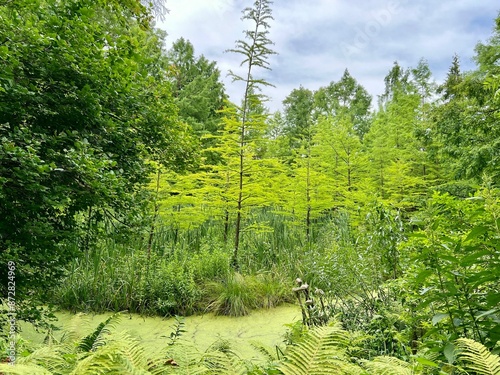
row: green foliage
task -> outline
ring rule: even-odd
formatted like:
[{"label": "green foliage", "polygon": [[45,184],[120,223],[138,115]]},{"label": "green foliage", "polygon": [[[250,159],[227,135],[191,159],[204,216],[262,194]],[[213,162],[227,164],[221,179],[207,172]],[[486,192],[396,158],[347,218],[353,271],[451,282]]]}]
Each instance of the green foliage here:
[{"label": "green foliage", "polygon": [[179,342],[168,350],[168,356],[175,359],[176,366],[172,368],[172,373],[177,374],[202,374],[209,375],[217,373],[230,375],[235,374],[248,374],[247,369],[248,365],[242,360],[232,351],[229,342],[222,340],[217,340],[204,351],[200,351],[188,342]]},{"label": "green foliage", "polygon": [[347,68],[338,82],[331,82],[327,87],[322,87],[314,93],[315,115],[316,118],[321,116],[328,117],[347,117],[352,124],[353,129],[360,139],[368,132],[370,125],[370,108],[372,99],[364,87],[359,84],[350,74]]},{"label": "green foliage", "polygon": [[406,238],[405,233],[406,229],[403,220],[401,211],[391,211],[379,205],[372,208],[366,215],[366,224],[364,229],[361,233],[363,238],[359,240],[365,245],[368,253],[375,257],[373,263],[382,266],[382,272],[378,275],[383,280],[392,279],[396,279],[401,276],[402,272],[401,266],[402,264],[399,246]]},{"label": "green foliage", "polygon": [[[415,92],[396,91],[375,116],[372,126],[366,136],[366,144],[368,148],[368,157],[371,163],[369,170],[378,195],[381,199],[389,201],[393,204],[409,209],[415,206],[415,198],[426,192],[426,188],[436,179],[435,172],[427,166],[426,155],[426,148],[422,141],[417,136],[427,124],[417,117],[419,107],[421,103],[421,97]],[[400,83],[394,83],[398,88]]]},{"label": "green foliage", "polygon": [[366,155],[361,151],[362,146],[353,124],[347,115],[342,114],[335,117],[321,118],[318,123],[317,131],[313,139],[312,155],[316,160],[317,165],[316,170],[327,178],[328,190],[331,195],[329,200],[330,208],[359,209],[359,206],[369,199],[362,195],[368,193],[370,188],[366,184],[366,166],[368,162]]},{"label": "green foliage", "polygon": [[347,353],[347,348],[349,344],[349,337],[347,333],[341,329],[338,325],[331,326],[317,327],[309,331],[302,337],[300,341],[288,348],[285,354],[285,360],[278,368],[281,374],[288,375],[296,375],[300,374],[307,375],[330,374],[363,374],[362,368],[350,362]]},{"label": "green foliage", "polygon": [[179,317],[180,316],[175,316],[175,322],[173,328],[172,326],[173,330],[170,334],[170,341],[168,345],[174,345],[179,339],[186,331],[184,328],[185,324],[184,319]]},{"label": "green foliage", "polygon": [[450,167],[456,179],[472,179],[480,182],[484,173],[498,180],[498,158],[499,138],[497,125],[499,102],[497,93],[498,85],[498,66],[496,62],[500,53],[500,24],[497,16],[493,36],[485,43],[479,43],[476,48],[476,60],[478,64],[478,69],[465,75],[461,74],[458,59],[454,60],[446,81],[442,88],[445,94],[446,102],[435,110],[437,131],[442,147],[443,156],[449,159]]},{"label": "green foliage", "polygon": [[110,328],[113,328],[114,324],[116,324],[120,317],[119,313],[118,313],[111,316],[103,322],[100,323],[92,333],[87,336],[83,338],[77,346],[77,348],[83,351],[88,352],[93,352],[97,350],[101,346],[105,345],[104,335],[110,335]]},{"label": "green foliage", "polygon": [[270,0],[256,0],[253,8],[248,7],[243,10],[242,20],[249,20],[255,25],[255,29],[243,31],[247,40],[237,40],[235,48],[228,51],[234,53],[241,54],[243,58],[241,65],[247,68],[246,75],[239,75],[230,70],[229,74],[234,81],[242,81],[245,85],[242,106],[234,114],[230,112],[225,118],[225,130],[231,132],[236,128],[237,143],[231,147],[237,153],[237,175],[236,179],[237,185],[236,211],[234,249],[232,260],[232,264],[235,270],[239,270],[239,258],[238,254],[242,229],[242,210],[250,188],[246,185],[245,176],[252,174],[249,170],[248,163],[255,151],[255,138],[251,141],[256,132],[263,132],[265,125],[264,121],[266,116],[260,108],[262,95],[256,94],[261,87],[271,85],[263,79],[254,78],[253,74],[256,68],[270,69],[268,60],[271,55],[276,53],[270,48],[272,42],[268,37],[270,25],[269,21],[273,19]]},{"label": "green foliage", "polygon": [[[117,320],[117,315],[112,316],[98,325],[90,335],[82,339],[77,333],[82,317],[78,314],[73,320],[69,329],[60,340],[54,340],[40,348],[31,348],[20,355],[14,367],[4,363],[0,364],[0,372],[7,374],[114,374],[134,373],[149,374],[245,374],[249,375],[262,374],[384,374],[390,375],[403,374],[459,374],[463,373],[486,374],[500,374],[500,364],[498,355],[492,354],[481,344],[469,339],[459,339],[456,343],[457,365],[442,365],[424,356],[419,355],[407,362],[395,357],[379,356],[370,360],[362,359],[356,355],[359,339],[343,330],[336,324],[308,329],[299,324],[295,329],[297,333],[288,344],[284,351],[276,349],[276,354],[269,348],[258,346],[260,350],[269,359],[266,364],[243,360],[232,350],[229,342],[221,340],[216,341],[204,351],[200,351],[189,342],[179,337],[182,332],[180,320],[170,336],[171,342],[155,354],[148,353],[138,340],[123,332],[117,333],[112,327],[112,322]],[[101,341],[101,345],[82,345],[91,337],[93,342]],[[94,340],[105,332],[106,341]]]},{"label": "green foliage", "polygon": [[[101,219],[112,217],[127,223],[144,195],[139,191],[149,176],[148,158],[154,158],[172,167],[185,165],[191,151],[189,130],[179,123],[168,83],[163,76],[160,62],[162,37],[140,21],[149,15],[139,3],[81,1],[77,3],[50,1],[22,1],[16,6],[0,6],[1,29],[0,78],[0,215],[10,218],[0,223],[0,263],[16,262],[16,291],[18,300],[33,305],[42,301],[31,301],[57,282],[63,273],[63,267],[76,255],[75,248],[69,245],[82,235],[83,228],[88,226],[79,218],[96,207]],[[0,271],[2,297],[6,296],[6,267]],[[19,320],[25,315],[19,303]]]},{"label": "green foliage", "polygon": [[314,99],[313,92],[300,86],[300,89],[295,89],[287,96],[283,102],[284,108],[285,123],[282,130],[284,138],[285,137],[290,148],[287,152],[296,149],[305,144],[310,143],[312,135],[313,120],[312,118],[314,107]]},{"label": "green foliage", "polygon": [[[192,43],[180,38],[167,53],[162,47],[164,34],[152,29],[150,9],[159,3],[143,5],[138,1],[18,1],[0,7],[0,182],[0,216],[10,219],[0,222],[0,263],[15,262],[18,318],[36,322],[46,312],[38,304],[48,301],[72,310],[121,311],[166,315],[206,312],[241,317],[256,308],[270,308],[293,298],[290,282],[298,276],[312,284],[299,298],[306,326],[323,325],[334,316],[340,325],[315,329],[294,326],[287,339],[286,359],[267,350],[268,367],[242,362],[226,342],[219,342],[202,353],[182,342],[180,322],[173,333],[165,357],[146,361],[144,351],[135,339],[110,333],[114,317],[99,325],[93,333],[83,338],[71,336],[59,343],[49,334],[47,345],[20,359],[16,373],[249,373],[254,374],[375,373],[380,374],[497,373],[500,332],[500,260],[498,139],[500,16],[491,40],[476,47],[478,68],[464,75],[455,56],[446,81],[437,91],[427,62],[422,58],[412,70],[395,63],[386,78],[378,109],[370,114],[371,97],[346,70],[340,80],[313,92],[300,86],[284,100],[284,112],[270,117],[259,89],[269,83],[255,76],[255,69],[269,69],[271,1],[259,0],[243,11],[243,19],[254,25],[231,51],[242,56],[242,73],[229,71],[232,78],[245,84],[241,106],[227,102],[216,64],[196,55]],[[6,268],[0,270],[2,298],[7,295]]]},{"label": "green foliage", "polygon": [[363,362],[365,368],[371,373],[381,375],[413,375],[417,373],[412,365],[408,363],[393,357],[377,357],[371,361],[367,361]]},{"label": "green foliage", "polygon": [[207,285],[212,289],[208,294],[214,296],[213,301],[208,305],[208,309],[217,315],[240,316],[249,314],[250,310],[258,307],[258,287],[255,279],[249,276],[245,277],[238,273],[234,273],[229,275],[222,283],[214,283]]},{"label": "green foliage", "polygon": [[196,304],[200,299],[202,292],[199,286],[195,283],[192,271],[181,262],[177,261],[172,261],[167,263],[165,262],[153,271],[158,276],[154,278],[150,278],[147,286],[144,287],[150,287],[150,294],[145,296],[150,300],[143,301],[146,304],[152,304],[154,311],[164,316],[175,315],[175,314],[188,315],[194,313]]},{"label": "green foliage", "polygon": [[127,310],[131,312],[163,315],[173,315],[177,314],[188,315],[206,308],[201,304],[203,292],[203,284],[209,281],[224,280],[229,273],[229,255],[219,250],[210,251],[206,250],[189,257],[185,254],[168,258],[153,254],[149,256],[145,250],[122,247],[112,243],[107,243],[108,249],[95,249],[87,260],[80,259],[73,262],[71,272],[55,291],[52,300],[60,306],[72,310],[115,311]]},{"label": "green foliage", "polygon": [[[219,130],[222,116],[220,111],[223,107],[226,96],[223,85],[220,79],[220,73],[215,62],[208,61],[204,56],[195,57],[193,44],[181,37],[173,44],[166,57],[169,63],[169,75],[172,82],[172,89],[175,102],[179,108],[179,117],[192,127],[196,135],[200,138],[202,147],[206,149],[215,146],[215,139],[208,135],[216,135]],[[206,151],[207,162],[211,164],[219,162],[216,154]]]},{"label": "green foliage", "polygon": [[[147,374],[160,374],[171,373],[173,364],[164,357],[165,353],[156,356],[147,354],[145,348],[134,338],[125,333],[116,333],[111,330],[110,324],[118,318],[115,314],[99,325],[91,335],[81,339],[73,332],[69,332],[60,342],[55,342],[19,356],[14,366],[0,364],[0,372],[7,374],[114,374],[134,373]],[[102,340],[102,334],[106,334],[106,341]],[[97,341],[101,344],[96,345]]]},{"label": "green foliage", "polygon": [[421,230],[415,233],[408,244],[414,252],[415,268],[412,272],[414,286],[419,292],[420,308],[431,308],[434,314],[432,321],[433,328],[426,334],[430,337],[435,334],[435,338],[443,347],[449,342],[461,337],[472,338],[490,348],[495,348],[500,338],[496,326],[499,299],[496,292],[498,283],[498,191],[484,190],[475,197],[464,200],[458,200],[446,195],[435,195],[428,203],[427,210],[422,213],[419,224]]},{"label": "green foliage", "polygon": [[458,356],[460,360],[466,363],[466,368],[473,371],[479,375],[496,375],[500,374],[500,357],[489,352],[487,348],[479,343],[472,340],[463,338],[456,341],[459,351]]}]

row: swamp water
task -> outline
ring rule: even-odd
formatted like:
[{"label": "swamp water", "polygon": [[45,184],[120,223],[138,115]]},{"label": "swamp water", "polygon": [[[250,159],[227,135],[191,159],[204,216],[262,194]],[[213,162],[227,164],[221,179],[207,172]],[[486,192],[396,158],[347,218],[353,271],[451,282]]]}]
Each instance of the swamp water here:
[{"label": "swamp water", "polygon": [[[214,316],[213,314],[207,314],[183,318],[185,332],[181,336],[179,340],[189,343],[200,351],[204,351],[217,340],[228,340],[232,349],[242,358],[249,359],[261,357],[251,344],[253,342],[262,344],[272,349],[277,345],[283,346],[284,335],[287,330],[286,324],[301,320],[300,307],[292,305],[283,305],[275,308],[252,311],[249,315],[241,317]],[[174,318],[148,317],[124,313],[112,332],[126,331],[132,336],[138,338],[147,351],[156,352],[166,347],[170,341],[170,333],[174,331],[174,326],[176,322]],[[92,314],[84,315],[76,329],[81,336],[85,336],[91,332],[112,314]],[[21,336],[35,344],[42,343],[45,335],[34,331],[30,325],[23,325]],[[71,325],[71,321],[76,315],[66,312],[55,313],[59,320],[54,324],[63,330]],[[60,336],[60,330],[54,336]]]}]

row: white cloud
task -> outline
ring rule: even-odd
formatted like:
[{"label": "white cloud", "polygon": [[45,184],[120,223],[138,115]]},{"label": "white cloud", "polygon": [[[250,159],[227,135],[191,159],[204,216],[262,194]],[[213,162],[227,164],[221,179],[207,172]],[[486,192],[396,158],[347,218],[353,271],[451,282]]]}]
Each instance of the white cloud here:
[{"label": "white cloud", "polygon": [[[489,37],[500,7],[495,0],[483,0],[479,6],[476,0],[443,0],[438,2],[427,0],[416,2],[408,0],[367,0],[356,2],[345,0],[276,0],[272,6],[275,20],[271,23],[270,37],[279,56],[271,57],[272,72],[261,72],[262,76],[278,87],[264,89],[273,100],[267,105],[273,110],[280,109],[282,100],[294,89],[301,85],[314,90],[340,78],[345,68],[375,97],[383,91],[383,79],[396,59],[404,67],[416,66],[421,57],[427,59],[437,80],[444,79],[454,53],[460,55],[463,70],[471,70],[474,66],[472,60],[475,45]],[[228,69],[238,70],[240,57],[223,51],[234,47],[235,40],[242,38],[242,31],[249,26],[240,21],[242,8],[253,5],[253,0],[168,0],[167,5],[171,12],[160,26],[169,34],[167,41],[169,45],[182,36],[192,42],[197,54],[204,54],[208,59],[216,61],[224,77]],[[225,79],[226,88],[232,100],[239,103],[242,89]]]}]

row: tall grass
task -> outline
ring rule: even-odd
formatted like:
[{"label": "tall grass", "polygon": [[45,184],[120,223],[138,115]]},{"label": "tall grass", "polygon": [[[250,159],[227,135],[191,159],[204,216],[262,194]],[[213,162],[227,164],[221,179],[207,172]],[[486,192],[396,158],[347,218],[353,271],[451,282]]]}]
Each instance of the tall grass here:
[{"label": "tall grass", "polygon": [[361,270],[362,262],[356,257],[367,253],[359,248],[349,226],[349,218],[341,213],[328,213],[313,223],[312,241],[306,241],[305,226],[275,209],[255,209],[246,219],[240,254],[240,274],[234,274],[229,262],[232,242],[224,243],[223,222],[212,219],[194,228],[179,229],[157,225],[150,249],[142,233],[119,240],[112,233],[105,239],[100,238],[69,267],[66,279],[52,292],[52,302],[71,310],[115,311],[126,310],[137,313],[167,315],[186,315],[210,309],[217,313],[241,315],[256,307],[271,307],[293,297],[290,291],[296,277],[301,277],[321,289],[338,291],[359,286],[359,276],[363,275],[368,280],[370,270]]},{"label": "tall grass", "polygon": [[224,280],[230,271],[228,254],[220,249],[209,250],[205,249],[193,255],[183,252],[175,252],[168,256],[162,256],[155,253],[150,254],[143,248],[132,248],[112,242],[106,242],[85,256],[73,262],[66,278],[52,294],[53,302],[64,308],[72,310],[113,311],[126,310],[139,313],[165,315],[188,315],[205,308],[201,305],[204,280]]},{"label": "tall grass", "polygon": [[230,273],[226,279],[221,282],[213,282],[207,284],[207,292],[209,300],[208,309],[218,315],[241,316],[247,315],[252,309],[261,308],[270,308],[278,305],[284,302],[291,302],[291,294],[285,283],[283,278],[277,273],[265,273],[258,275],[249,275],[245,276],[238,273]]}]

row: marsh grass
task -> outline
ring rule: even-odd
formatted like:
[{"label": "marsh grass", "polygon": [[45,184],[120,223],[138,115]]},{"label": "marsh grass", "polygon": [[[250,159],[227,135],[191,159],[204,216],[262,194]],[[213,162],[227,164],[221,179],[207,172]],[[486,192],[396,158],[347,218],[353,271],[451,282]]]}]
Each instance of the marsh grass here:
[{"label": "marsh grass", "polygon": [[254,276],[244,276],[238,273],[233,273],[226,278],[222,283],[208,283],[207,286],[209,291],[209,295],[213,296],[213,300],[208,306],[208,310],[218,315],[239,316],[248,315],[251,310],[259,306],[259,300],[257,284]]},{"label": "marsh grass", "polygon": [[51,302],[63,308],[75,311],[127,311],[150,315],[188,315],[209,310],[219,314],[238,316],[247,314],[251,309],[276,306],[293,298],[290,289],[296,276],[312,279],[313,273],[317,280],[333,275],[331,270],[317,268],[318,262],[336,267],[330,263],[323,262],[328,246],[320,241],[324,233],[318,229],[322,223],[315,223],[315,241],[323,245],[306,244],[304,227],[288,216],[271,209],[260,209],[254,211],[245,224],[246,231],[242,237],[241,268],[237,274],[230,266],[231,242],[224,243],[222,222],[212,219],[194,228],[181,229],[158,225],[155,230],[152,243],[148,244],[147,228],[129,236],[128,241],[111,233],[105,237],[106,227],[102,231],[102,237],[98,240],[68,267],[67,276],[51,294]]},{"label": "marsh grass", "polygon": [[248,315],[252,309],[263,308],[272,308],[286,302],[292,302],[291,294],[285,277],[276,272],[265,272],[257,275],[243,275],[239,273],[231,273],[224,281],[217,283],[207,283],[208,310],[218,315],[239,316]]},{"label": "marsh grass", "polygon": [[99,312],[128,310],[132,312],[161,315],[189,315],[206,308],[201,305],[204,283],[208,280],[225,280],[230,271],[228,254],[220,249],[210,250],[206,248],[194,255],[178,250],[167,256],[161,256],[155,253],[150,254],[143,248],[127,248],[109,241],[104,247],[97,248],[85,256],[74,261],[68,271],[67,276],[52,293],[52,302],[63,308],[73,311],[95,311]]},{"label": "marsh grass", "polygon": [[257,291],[259,302],[259,307],[268,308],[272,308],[287,302],[293,302],[293,297],[290,291],[290,287],[292,280],[288,277],[284,276],[277,268],[270,269],[272,270],[261,273],[256,276],[257,287]]}]

